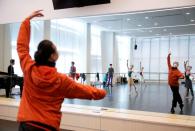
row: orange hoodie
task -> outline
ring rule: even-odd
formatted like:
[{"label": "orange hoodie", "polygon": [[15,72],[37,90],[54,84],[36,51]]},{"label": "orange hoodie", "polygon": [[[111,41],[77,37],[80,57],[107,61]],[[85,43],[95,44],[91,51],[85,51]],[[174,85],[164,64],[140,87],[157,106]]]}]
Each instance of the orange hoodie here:
[{"label": "orange hoodie", "polygon": [[168,70],[169,68],[168,77],[168,82],[170,86],[179,86],[179,82],[178,82],[180,78],[181,78],[185,77],[183,75],[178,69],[171,66],[170,57],[170,53],[167,58]]},{"label": "orange hoodie", "polygon": [[58,73],[56,68],[52,67],[44,66],[39,66],[35,65],[35,61],[34,61],[29,54],[30,32],[30,19],[26,18],[21,25],[17,42],[17,49],[20,61],[20,63],[24,76],[24,86],[19,108],[17,120],[20,122],[25,121],[33,121],[42,123],[53,127],[59,130],[60,123],[61,119],[61,111],[60,113],[61,105],[65,98],[93,99],[97,100],[105,97],[106,93],[104,90],[98,89],[90,86],[77,83],[64,74]]}]

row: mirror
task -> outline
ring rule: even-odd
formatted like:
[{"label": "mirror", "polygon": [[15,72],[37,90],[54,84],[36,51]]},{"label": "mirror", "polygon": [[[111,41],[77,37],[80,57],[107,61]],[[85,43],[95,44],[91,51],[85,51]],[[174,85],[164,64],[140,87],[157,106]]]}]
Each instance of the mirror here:
[{"label": "mirror", "polygon": [[[192,73],[195,73],[195,51],[195,8],[183,8],[181,9],[152,11],[120,14],[116,14],[100,16],[82,17],[67,19],[62,19],[43,21],[32,21],[31,44],[31,56],[33,56],[39,42],[40,41],[45,38],[50,39],[56,44],[60,54],[60,57],[56,66],[59,72],[65,73],[69,73],[71,61],[75,61],[75,65],[78,73],[86,73],[86,83],[94,85],[101,89],[105,74],[108,70],[109,64],[113,64],[115,71],[114,80],[113,78],[114,87],[105,88],[108,92],[107,97],[103,100],[99,101],[75,100],[65,99],[64,103],[79,104],[83,105],[108,107],[115,108],[136,110],[169,113],[171,107],[172,97],[171,90],[167,82],[168,75],[167,56],[169,49],[171,50],[172,54],[171,61],[179,61],[179,71],[184,72],[183,62],[189,59],[189,63],[192,67]],[[20,23],[14,23],[12,24],[3,25],[9,33],[8,37],[6,37],[10,43],[11,48],[9,50],[11,53],[10,57],[14,58],[17,61],[15,67],[17,74],[22,75],[19,64],[16,51],[16,41]],[[188,115],[195,115],[193,108],[195,108],[194,98],[185,98],[186,89],[182,83],[185,80],[181,80],[180,91],[184,104],[184,110],[183,114]],[[134,71],[132,75],[138,93],[136,93],[134,87],[129,88],[127,83],[128,71],[126,64],[129,59],[129,65],[134,65]],[[144,81],[142,81],[140,74],[141,67],[143,67]],[[97,72],[100,74],[99,81],[97,79]],[[80,78],[77,82],[81,82]]]}]

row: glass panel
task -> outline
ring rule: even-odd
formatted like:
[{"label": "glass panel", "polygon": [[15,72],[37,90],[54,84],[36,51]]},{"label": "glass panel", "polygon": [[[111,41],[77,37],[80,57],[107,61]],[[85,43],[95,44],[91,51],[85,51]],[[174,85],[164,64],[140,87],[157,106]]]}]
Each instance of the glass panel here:
[{"label": "glass panel", "polygon": [[[43,41],[43,21],[32,21],[31,24],[31,33],[30,50],[30,54],[33,59],[34,57],[34,52],[36,51],[37,47],[37,46],[42,39]],[[20,67],[19,60],[16,49],[16,43],[20,26],[21,23],[18,23],[14,24],[10,24],[11,39],[12,51],[12,58],[15,59],[15,73],[21,76],[23,75],[23,74]]]},{"label": "glass panel", "polygon": [[119,53],[118,59],[119,57],[118,61],[119,65],[119,72],[122,73],[127,73],[127,69],[126,62],[127,64],[127,59],[129,59],[130,55],[130,37],[128,36],[117,36],[116,39],[118,50],[118,55]]},{"label": "glass panel", "polygon": [[160,80],[167,80],[168,76],[167,77],[168,70],[167,61],[167,57],[169,49],[169,37],[162,37],[160,40],[160,51],[159,49],[160,54],[159,58],[160,62],[160,66],[159,64],[160,70],[159,68],[160,76]]},{"label": "glass panel", "polygon": [[[91,52],[90,50],[91,54],[91,73],[102,73],[102,66],[101,51],[101,28],[97,27],[99,26],[93,26],[92,24],[91,29]],[[92,81],[95,81],[96,80],[95,76],[96,78],[96,74],[93,74],[90,76]],[[101,78],[100,79],[101,81]]]},{"label": "glass panel", "polygon": [[83,62],[81,61],[83,56],[81,54],[81,49],[83,39],[84,39],[82,35],[83,34],[85,33],[85,24],[81,22],[76,21],[69,19],[60,19],[58,20],[51,20],[51,26],[50,24],[51,30],[51,39],[55,44],[56,45],[60,55],[59,54],[59,59],[57,62],[56,66],[59,72],[65,73],[69,73],[70,68],[71,64],[71,61],[74,61],[78,73],[82,71],[81,67],[83,67]]},{"label": "glass panel", "polygon": [[153,80],[159,80],[159,47],[160,43],[158,42],[160,42],[160,38],[155,38],[151,39],[151,57],[150,61],[151,59],[150,63],[151,61],[150,66],[150,79]]},{"label": "glass panel", "polygon": [[189,58],[189,64],[193,66],[192,70],[193,74],[195,71],[195,67],[192,65],[195,65],[195,35],[191,35],[193,36],[190,36],[190,45],[189,52],[189,56],[190,60]]}]

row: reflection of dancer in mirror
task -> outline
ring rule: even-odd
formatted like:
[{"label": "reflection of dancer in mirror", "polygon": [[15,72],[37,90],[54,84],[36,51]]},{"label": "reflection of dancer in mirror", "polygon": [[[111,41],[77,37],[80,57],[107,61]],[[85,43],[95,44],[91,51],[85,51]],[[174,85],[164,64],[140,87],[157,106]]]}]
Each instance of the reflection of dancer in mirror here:
[{"label": "reflection of dancer in mirror", "polygon": [[191,73],[192,66],[187,65],[189,66],[186,65],[189,64],[189,61],[184,61],[185,76],[185,80],[186,94],[186,98],[189,98],[189,89],[191,92],[192,98],[194,98],[194,94],[193,89],[191,77],[194,79],[194,77]]},{"label": "reflection of dancer in mirror", "polygon": [[88,85],[84,85],[76,82],[68,77],[67,75],[57,72],[57,68],[55,66],[59,55],[56,47],[51,40],[42,40],[39,44],[34,56],[34,61],[30,55],[30,48],[29,43],[30,45],[31,24],[30,20],[35,17],[42,17],[43,15],[40,10],[34,12],[22,22],[19,33],[17,41],[17,50],[20,61],[21,68],[24,74],[24,82],[23,93],[21,98],[20,105],[18,111],[17,121],[19,122],[19,131],[59,131],[62,113],[61,112],[61,108],[64,98],[69,98],[73,99],[74,98],[87,99],[92,100],[90,99],[98,100],[104,98],[106,94],[104,90],[92,87]]},{"label": "reflection of dancer in mirror", "polygon": [[169,71],[168,72],[168,82],[170,86],[171,90],[173,94],[173,98],[172,103],[171,113],[175,113],[174,107],[175,108],[177,106],[177,102],[178,102],[182,113],[183,107],[184,106],[179,91],[179,79],[184,78],[183,74],[178,70],[179,63],[175,61],[173,64],[173,66],[171,66],[170,58],[171,54],[171,53],[170,51],[167,57],[167,62]]},{"label": "reflection of dancer in mirror", "polygon": [[144,82],[145,86],[146,86],[146,85],[143,73],[144,69],[144,68],[141,63],[140,61],[140,83],[141,87]]},{"label": "reflection of dancer in mirror", "polygon": [[112,85],[113,81],[114,69],[112,66],[112,64],[110,64],[110,67],[108,69],[108,73],[107,86],[111,85],[111,87],[113,87],[113,83]]},{"label": "reflection of dancer in mirror", "polygon": [[74,81],[76,77],[76,71],[75,62],[73,61],[71,63],[70,72],[70,76]]},{"label": "reflection of dancer in mirror", "polygon": [[84,84],[86,79],[86,77],[85,73],[81,73],[80,75],[81,79],[81,83]]},{"label": "reflection of dancer in mirror", "polygon": [[131,86],[133,85],[135,89],[136,94],[138,94],[137,89],[136,87],[133,79],[132,76],[134,66],[132,64],[129,68],[128,64],[128,60],[127,61],[128,76],[128,84],[130,88],[130,92],[131,90]]},{"label": "reflection of dancer in mirror", "polygon": [[96,75],[96,79],[99,83],[100,79],[99,74],[97,71]]}]

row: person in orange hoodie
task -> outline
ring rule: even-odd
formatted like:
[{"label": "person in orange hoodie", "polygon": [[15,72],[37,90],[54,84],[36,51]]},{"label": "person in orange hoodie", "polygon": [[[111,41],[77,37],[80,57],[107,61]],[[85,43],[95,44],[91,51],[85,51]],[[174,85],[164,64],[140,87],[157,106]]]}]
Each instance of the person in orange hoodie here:
[{"label": "person in orange hoodie", "polygon": [[168,84],[169,84],[173,94],[173,98],[172,103],[171,113],[175,113],[174,107],[175,108],[177,106],[177,102],[179,103],[181,111],[182,112],[184,104],[183,106],[183,102],[179,93],[179,79],[184,78],[184,76],[178,69],[179,63],[175,61],[174,63],[173,61],[173,66],[171,66],[170,58],[171,54],[171,51],[168,55],[167,59],[168,69],[169,69],[168,74]]},{"label": "person in orange hoodie", "polygon": [[60,110],[65,97],[66,98],[70,98],[91,99],[98,100],[104,98],[106,94],[105,90],[100,89],[96,88],[90,86],[77,83],[73,80],[64,74],[58,73],[55,67],[55,63],[58,58],[58,53],[56,47],[52,42],[48,40],[44,40],[39,43],[37,51],[35,53],[34,58],[35,60],[32,59],[29,53],[30,33],[31,32],[30,27],[30,20],[35,17],[42,17],[43,15],[40,10],[34,12],[22,22],[19,33],[17,43],[17,51],[19,56],[20,62],[21,67],[24,75],[24,83],[23,94],[20,103],[17,119],[19,123],[19,131],[58,131],[59,129],[62,114]]}]

